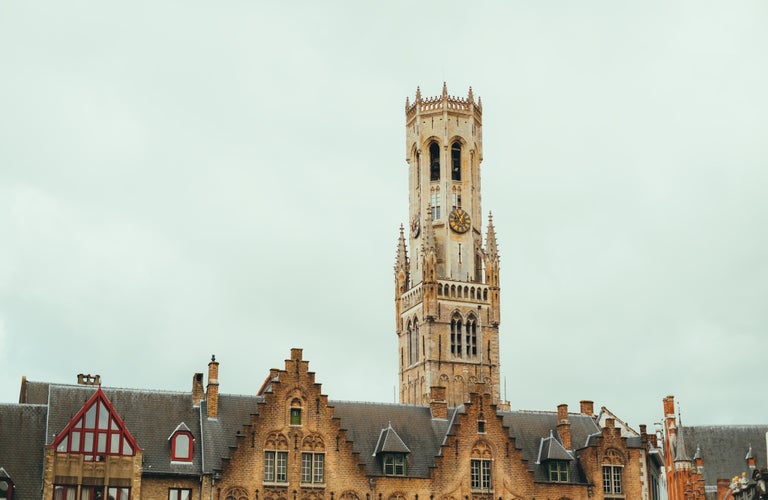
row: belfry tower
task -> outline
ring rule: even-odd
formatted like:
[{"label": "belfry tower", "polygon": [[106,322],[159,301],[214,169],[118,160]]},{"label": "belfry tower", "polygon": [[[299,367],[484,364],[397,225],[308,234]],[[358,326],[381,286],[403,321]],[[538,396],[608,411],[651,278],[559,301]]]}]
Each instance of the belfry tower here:
[{"label": "belfry tower", "polygon": [[449,96],[444,83],[441,97],[423,98],[417,87],[415,102],[406,101],[406,160],[408,165],[410,222],[408,236],[401,225],[395,268],[395,309],[399,351],[400,402],[407,404],[429,404],[430,386],[446,387],[446,400],[451,407],[466,402],[479,383],[486,384],[482,390],[491,394],[494,403],[500,403],[499,350],[499,259],[494,228],[490,214],[484,249],[482,243],[480,165],[482,161],[482,105],[479,98],[476,102],[470,87],[467,99]]}]

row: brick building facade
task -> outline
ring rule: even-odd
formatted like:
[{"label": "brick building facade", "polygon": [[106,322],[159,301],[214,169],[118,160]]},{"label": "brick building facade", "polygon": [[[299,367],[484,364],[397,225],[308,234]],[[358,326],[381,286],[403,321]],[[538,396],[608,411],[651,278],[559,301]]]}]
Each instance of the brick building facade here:
[{"label": "brick building facade", "polygon": [[658,500],[663,458],[653,435],[634,431],[604,408],[596,415],[592,401],[581,400],[578,413],[561,404],[549,411],[511,410],[499,390],[499,368],[501,364],[499,258],[494,227],[490,216],[484,244],[480,219],[480,164],[482,160],[482,106],[470,90],[466,99],[449,96],[444,85],[442,96],[406,102],[406,132],[411,218],[407,242],[401,228],[395,268],[395,313],[398,348],[401,404],[329,401],[299,349],[292,349],[282,368],[268,370],[264,383],[250,395],[231,395],[219,389],[219,362],[212,358],[206,373],[194,373],[189,393],[102,387],[97,377],[81,376],[77,385],[22,381],[19,404],[0,405],[0,499],[91,500],[101,499],[218,500],[414,500],[617,499]]}]

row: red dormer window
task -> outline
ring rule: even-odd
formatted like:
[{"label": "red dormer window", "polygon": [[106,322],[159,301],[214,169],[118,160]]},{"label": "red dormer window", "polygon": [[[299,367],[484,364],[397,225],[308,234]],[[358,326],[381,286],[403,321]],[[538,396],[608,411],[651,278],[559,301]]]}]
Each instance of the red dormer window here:
[{"label": "red dormer window", "polygon": [[171,442],[171,461],[178,462],[192,462],[193,458],[194,437],[188,427],[182,422],[174,431],[169,439]]}]

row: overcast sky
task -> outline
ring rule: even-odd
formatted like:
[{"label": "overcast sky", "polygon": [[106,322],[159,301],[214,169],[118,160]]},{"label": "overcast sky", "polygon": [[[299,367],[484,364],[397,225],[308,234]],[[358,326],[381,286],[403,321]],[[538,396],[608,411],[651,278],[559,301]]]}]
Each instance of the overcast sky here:
[{"label": "overcast sky", "polygon": [[562,402],[577,412],[579,399],[594,399],[634,426],[661,420],[663,396],[675,394],[687,424],[765,423],[768,340],[768,3],[761,1],[553,1],[453,2],[59,1],[7,0],[0,2],[0,402],[17,402],[20,379],[73,383],[77,373],[100,374],[108,386],[190,390],[193,373],[204,371],[213,352],[220,362],[221,392],[254,394],[272,366],[282,368],[291,347],[301,347],[325,393],[333,400],[394,401],[397,376],[393,268],[399,224],[408,220],[404,104],[420,85],[424,96],[439,95],[445,80],[451,95],[465,96],[470,85],[484,107],[483,211],[493,211],[502,259],[501,385],[513,408],[554,410]]}]

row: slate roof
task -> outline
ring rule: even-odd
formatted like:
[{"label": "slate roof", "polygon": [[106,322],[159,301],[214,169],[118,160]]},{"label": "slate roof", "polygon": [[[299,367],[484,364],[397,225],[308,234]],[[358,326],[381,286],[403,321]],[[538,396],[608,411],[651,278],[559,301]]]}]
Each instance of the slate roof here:
[{"label": "slate roof", "polygon": [[706,486],[715,486],[718,479],[728,479],[747,471],[747,477],[751,480],[751,473],[747,467],[746,456],[751,445],[757,468],[763,468],[768,466],[766,462],[766,433],[768,433],[768,425],[731,425],[729,426],[698,426],[684,427],[685,443],[689,457],[698,447],[703,461],[703,474]]},{"label": "slate roof", "polygon": [[[548,482],[548,471],[545,463],[537,464],[538,455],[542,439],[546,439],[552,431],[553,436],[558,436],[557,429],[557,412],[515,411],[498,412],[503,420],[503,424],[509,428],[511,437],[515,438],[516,448],[522,450],[523,459],[527,461],[528,469],[534,473],[535,482]],[[586,447],[592,436],[600,435],[600,430],[592,417],[581,414],[569,414],[568,418],[571,425],[571,434],[572,446],[576,450]],[[578,462],[574,460],[569,462],[569,475],[572,482],[583,484],[588,483]]]},{"label": "slate roof", "polygon": [[31,498],[40,498],[42,494],[43,460],[43,450],[45,439],[45,426],[47,414],[47,407],[42,405],[16,404],[0,404],[0,465],[6,472],[13,482],[15,489],[13,496],[20,499]]},{"label": "slate roof", "polygon": [[542,438],[537,459],[537,464],[540,464],[548,460],[563,460],[570,461],[575,459],[554,436],[552,431],[550,431],[550,436],[546,438]]},{"label": "slate roof", "polygon": [[347,438],[353,442],[353,450],[359,453],[360,462],[366,465],[368,475],[379,476],[383,474],[380,458],[373,455],[382,429],[386,429],[391,424],[403,442],[412,451],[407,456],[407,476],[429,478],[429,468],[434,465],[434,459],[440,452],[440,447],[448,430],[450,420],[432,419],[429,407],[409,405],[355,402],[335,402],[328,402],[334,409],[334,416],[340,418],[341,428],[347,430]]},{"label": "slate roof", "polygon": [[[198,475],[201,468],[202,458],[200,439],[200,423],[199,408],[193,407],[190,393],[178,392],[107,388],[101,388],[135,440],[137,444],[144,452],[144,474],[163,474]],[[49,405],[49,416],[45,444],[51,444],[57,432],[62,431],[83,405],[97,390],[97,386],[73,385],[52,385],[50,386]],[[186,423],[195,440],[193,451],[193,459],[191,463],[171,463],[171,444],[167,438],[182,421]]]},{"label": "slate roof", "polygon": [[230,448],[236,445],[238,432],[243,434],[243,426],[250,423],[250,414],[258,414],[258,403],[264,400],[262,396],[220,394],[218,402],[218,416],[215,420],[207,418],[207,402],[203,401],[200,407],[202,418],[201,422],[203,433],[203,441],[205,448],[205,454],[203,461],[203,473],[209,473],[222,469],[222,460],[229,458]]}]

